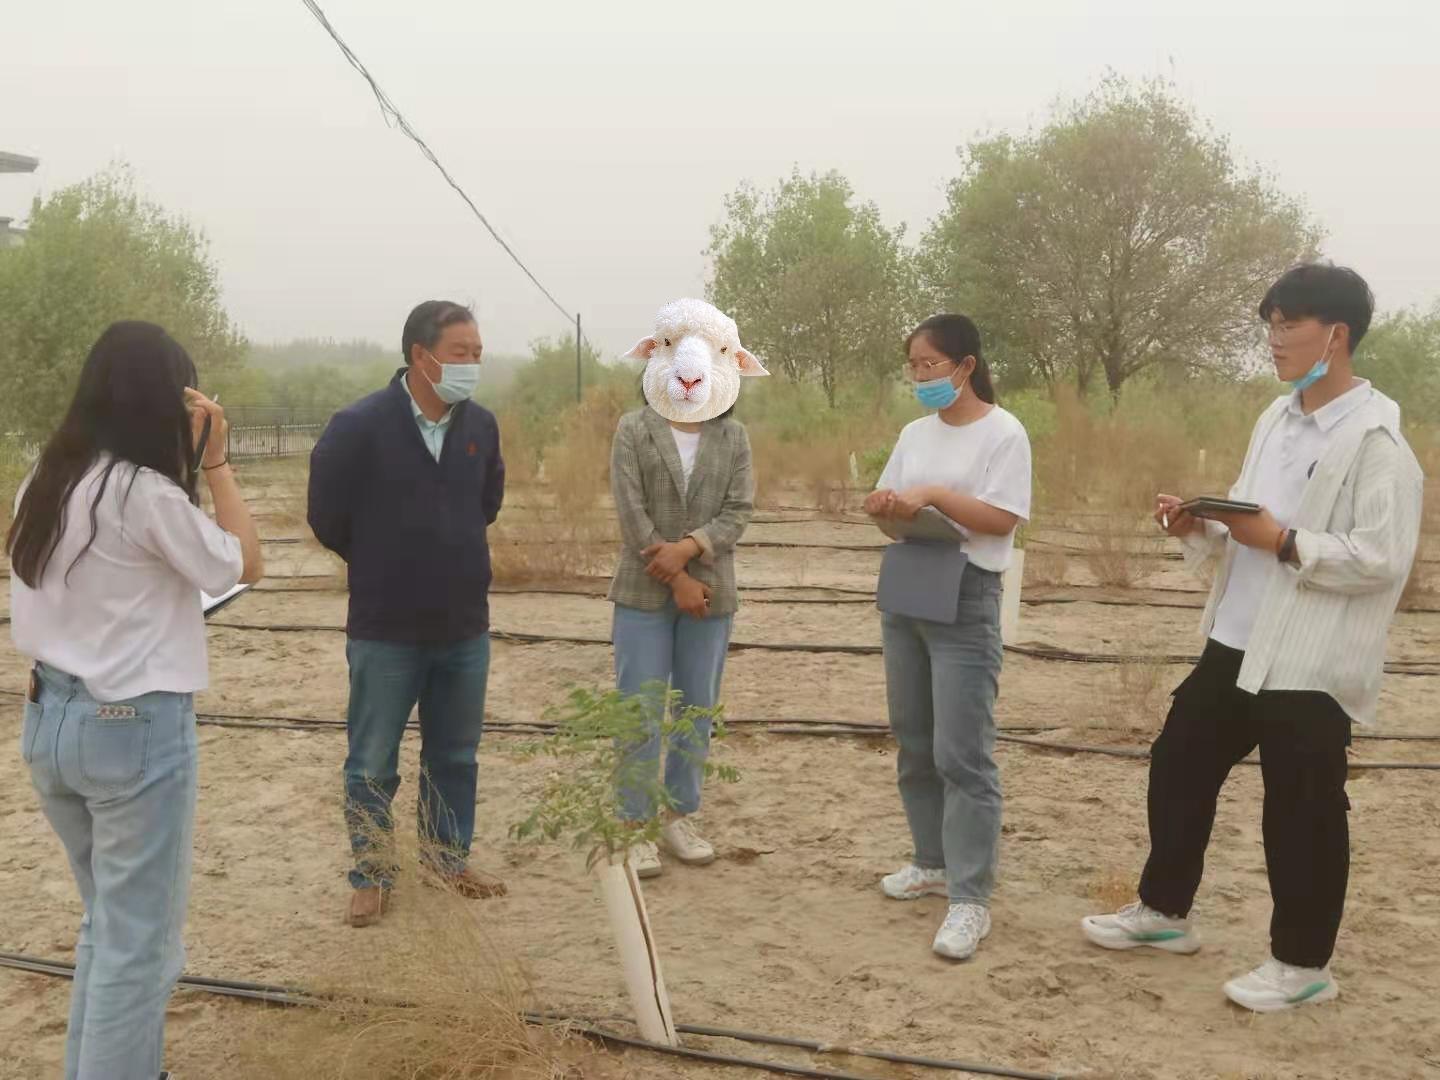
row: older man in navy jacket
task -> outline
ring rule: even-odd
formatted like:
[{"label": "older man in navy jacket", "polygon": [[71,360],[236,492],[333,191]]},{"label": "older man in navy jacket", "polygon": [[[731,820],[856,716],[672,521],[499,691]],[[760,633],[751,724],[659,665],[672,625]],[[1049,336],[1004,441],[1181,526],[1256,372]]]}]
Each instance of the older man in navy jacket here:
[{"label": "older man in navy jacket", "polygon": [[349,750],[344,769],[347,823],[354,856],[347,921],[353,926],[370,926],[382,917],[394,870],[383,848],[392,826],[391,803],[399,785],[398,754],[405,725],[417,703],[422,737],[419,822],[426,869],[471,898],[502,895],[504,883],[466,867],[474,828],[478,744],[481,737],[489,661],[488,591],[491,579],[487,532],[502,506],[504,473],[496,418],[473,400],[483,345],[471,310],[444,300],[419,304],[406,321],[402,341],[406,365],[386,387],[333,416],[311,458],[308,521],[318,540],[348,563],[350,590],[347,649],[351,685],[347,722]]}]

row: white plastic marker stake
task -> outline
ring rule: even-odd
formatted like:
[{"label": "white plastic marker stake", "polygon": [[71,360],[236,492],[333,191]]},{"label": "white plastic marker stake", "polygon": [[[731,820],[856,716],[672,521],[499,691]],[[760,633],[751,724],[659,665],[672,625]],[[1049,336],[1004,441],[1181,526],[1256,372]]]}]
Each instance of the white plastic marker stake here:
[{"label": "white plastic marker stake", "polygon": [[1003,644],[1016,644],[1018,633],[1018,624],[1021,608],[1021,593],[1024,574],[1025,548],[1013,547],[1011,561],[1004,574],[1002,588],[1001,633]]},{"label": "white plastic marker stake", "polygon": [[680,1045],[673,1020],[652,931],[649,923],[639,880],[622,852],[610,858],[602,858],[594,865],[593,871],[608,913],[627,988],[641,1037],[650,1042],[673,1047]]}]

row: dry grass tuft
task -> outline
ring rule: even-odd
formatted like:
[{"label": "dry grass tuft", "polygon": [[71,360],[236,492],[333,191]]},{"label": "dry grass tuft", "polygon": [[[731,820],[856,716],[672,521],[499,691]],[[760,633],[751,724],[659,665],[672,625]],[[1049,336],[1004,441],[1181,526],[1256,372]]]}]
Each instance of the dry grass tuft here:
[{"label": "dry grass tuft", "polygon": [[304,985],[325,999],[318,1007],[258,1014],[252,1031],[239,1041],[247,1075],[288,1080],[564,1080],[598,1075],[578,1062],[599,1056],[560,1030],[529,1025],[522,1014],[533,1005],[529,980],[515,961],[498,950],[482,927],[493,914],[485,905],[419,878],[417,842],[403,830],[395,841],[403,851],[391,911],[379,928],[355,932],[355,949],[325,960]]},{"label": "dry grass tuft", "polygon": [[1126,589],[1135,587],[1150,577],[1157,569],[1156,558],[1163,550],[1163,541],[1148,538],[1140,533],[1140,525],[1132,518],[1128,516],[1118,520],[1107,520],[1097,527],[1096,534],[1086,538],[1087,542],[1089,564],[1098,583],[1104,586]]},{"label": "dry grass tuft", "polygon": [[819,437],[802,441],[785,441],[770,433],[751,430],[750,435],[756,487],[756,506],[770,509],[790,504],[813,507],[825,514],[841,514],[849,503],[850,470],[849,466],[850,442],[844,437]]},{"label": "dry grass tuft", "polygon": [[1067,583],[1068,558],[1063,552],[1048,551],[1036,548],[1029,548],[1026,553],[1024,569],[1024,586],[1061,587]]},{"label": "dry grass tuft", "polygon": [[1113,676],[1116,692],[1112,704],[1116,707],[1113,714],[1122,726],[1136,732],[1155,733],[1163,723],[1169,691],[1170,666],[1159,662],[1142,661],[1117,664]]},{"label": "dry grass tuft", "polygon": [[543,479],[543,496],[530,499],[525,512],[504,511],[491,534],[492,573],[496,584],[513,585],[564,581],[603,572],[613,556],[616,541],[613,517],[606,509],[604,496],[608,492],[610,447],[619,418],[631,402],[621,388],[609,384],[592,387],[581,404],[566,413],[565,438],[547,449],[535,477]]}]

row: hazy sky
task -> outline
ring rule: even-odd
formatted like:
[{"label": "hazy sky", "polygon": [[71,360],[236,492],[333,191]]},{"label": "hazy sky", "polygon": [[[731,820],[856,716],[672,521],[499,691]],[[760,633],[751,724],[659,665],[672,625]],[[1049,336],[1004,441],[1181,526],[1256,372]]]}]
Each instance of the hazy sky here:
[{"label": "hazy sky", "polygon": [[[943,203],[943,183],[957,171],[956,147],[978,134],[1040,123],[1056,96],[1083,94],[1108,68],[1132,76],[1170,75],[1246,160],[1269,169],[1328,229],[1327,254],[1364,272],[1385,309],[1435,300],[1440,229],[1440,2],[1153,0],[1147,3],[866,0],[737,0],[721,5],[621,0],[606,4],[525,0],[320,0],[332,22],[509,242],[606,351],[628,349],[662,301],[702,290],[708,227],[721,216],[723,196],[746,178],[768,185],[791,169],[840,169],[886,216],[918,234]],[[368,89],[298,0],[5,0],[0,5],[0,147],[42,159],[34,176],[0,176],[0,213],[23,217],[32,196],[76,181],[123,157],[155,200],[187,215],[209,234],[231,312],[252,339],[369,337],[393,345],[409,307],[434,295],[475,302],[489,348],[509,351],[567,327],[406,138],[385,126]]]}]

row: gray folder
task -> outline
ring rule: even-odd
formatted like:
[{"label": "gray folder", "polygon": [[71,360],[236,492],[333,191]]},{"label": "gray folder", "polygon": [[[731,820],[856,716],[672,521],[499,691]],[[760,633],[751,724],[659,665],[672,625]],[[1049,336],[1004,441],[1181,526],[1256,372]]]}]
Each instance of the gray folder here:
[{"label": "gray folder", "polygon": [[958,618],[961,581],[969,558],[956,543],[915,540],[903,540],[887,546],[883,555],[877,590],[877,606],[879,611],[951,625]]}]

